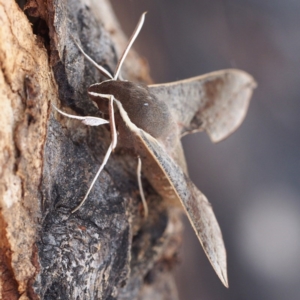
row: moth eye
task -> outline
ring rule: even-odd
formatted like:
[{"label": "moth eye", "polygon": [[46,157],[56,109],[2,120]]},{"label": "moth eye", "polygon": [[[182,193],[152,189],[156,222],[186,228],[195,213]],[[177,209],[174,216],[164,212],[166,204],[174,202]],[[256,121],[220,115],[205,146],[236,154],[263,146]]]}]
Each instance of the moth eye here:
[{"label": "moth eye", "polygon": [[149,104],[148,103],[144,103],[144,106],[148,106]]}]

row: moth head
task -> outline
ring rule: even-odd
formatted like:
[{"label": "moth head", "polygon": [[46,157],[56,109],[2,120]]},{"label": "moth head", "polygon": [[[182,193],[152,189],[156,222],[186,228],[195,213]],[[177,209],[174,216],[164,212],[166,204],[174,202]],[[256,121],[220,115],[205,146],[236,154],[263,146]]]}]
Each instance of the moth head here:
[{"label": "moth head", "polygon": [[103,82],[94,84],[89,87],[88,92],[89,97],[96,103],[101,111],[105,113],[107,112],[107,101],[109,95],[113,95],[115,100],[120,101],[130,120],[132,122],[138,127],[142,129],[156,138],[167,136],[173,124],[170,112],[166,104],[158,100],[154,94],[150,93],[148,86],[142,83],[135,83],[128,81],[112,80],[108,80]]}]

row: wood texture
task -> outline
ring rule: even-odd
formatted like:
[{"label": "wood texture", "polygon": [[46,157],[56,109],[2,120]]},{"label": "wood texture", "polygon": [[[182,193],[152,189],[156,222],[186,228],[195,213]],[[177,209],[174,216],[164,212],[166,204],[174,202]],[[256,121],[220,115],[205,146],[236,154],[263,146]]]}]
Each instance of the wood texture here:
[{"label": "wood texture", "polygon": [[[0,56],[1,68],[0,81],[2,118],[0,127],[1,201],[1,256],[0,292],[3,299],[150,299],[159,294],[162,299],[176,299],[177,295],[171,272],[180,242],[181,223],[179,219],[180,211],[167,209],[159,196],[144,179],[143,183],[150,210],[147,222],[143,218],[136,177],[136,159],[121,148],[114,153],[85,205],[75,214],[70,213],[84,195],[108,146],[110,138],[108,127],[88,128],[77,121],[64,119],[51,110],[50,102],[58,106],[63,105],[66,111],[83,115],[100,116],[98,110],[87,97],[86,89],[91,84],[102,80],[101,74],[84,59],[72,41],[71,35],[82,42],[83,49],[99,63],[111,70],[115,67],[118,54],[124,43],[124,38],[106,1],[101,1],[86,3],[78,1],[28,1],[26,7],[27,17],[14,1],[0,1]],[[149,82],[147,71],[136,54],[131,54],[126,63],[124,74],[127,78]]]}]

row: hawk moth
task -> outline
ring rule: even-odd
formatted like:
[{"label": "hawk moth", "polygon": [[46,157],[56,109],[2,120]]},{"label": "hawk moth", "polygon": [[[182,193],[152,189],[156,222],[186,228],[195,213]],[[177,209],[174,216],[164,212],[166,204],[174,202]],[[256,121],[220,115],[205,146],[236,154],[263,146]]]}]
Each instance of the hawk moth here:
[{"label": "hawk moth", "polygon": [[[112,137],[111,143],[100,167],[83,200],[73,211],[77,210],[83,205],[100,173],[107,162],[112,151],[117,145],[118,132],[124,141],[123,145],[131,149],[139,157],[139,167],[142,161],[142,171],[156,190],[165,200],[175,205],[181,203],[211,264],[224,285],[228,287],[226,253],[221,231],[211,206],[207,199],[197,188],[188,177],[180,139],[183,135],[199,131],[206,131],[214,143],[225,138],[237,128],[244,118],[251,97],[255,82],[251,76],[245,72],[233,69],[223,70],[192,78],[171,83],[152,85],[148,85],[122,80],[120,76],[121,67],[127,54],[138,34],[144,22],[145,14],[143,14],[123,54],[120,59],[113,75],[95,62],[84,52],[78,43],[74,40],[82,54],[98,68],[108,79],[100,83],[95,83],[88,88],[88,95],[97,105],[100,110],[109,114],[109,120],[88,116],[76,116],[65,113],[53,106],[58,112],[68,117],[81,120],[85,125],[96,126],[109,123]],[[139,179],[139,186],[142,200],[145,204],[141,183]]]}]

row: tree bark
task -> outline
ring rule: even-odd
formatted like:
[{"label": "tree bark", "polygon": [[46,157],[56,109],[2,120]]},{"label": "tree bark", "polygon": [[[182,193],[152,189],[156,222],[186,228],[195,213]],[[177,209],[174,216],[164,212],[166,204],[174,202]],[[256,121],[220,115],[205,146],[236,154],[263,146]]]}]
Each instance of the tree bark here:
[{"label": "tree bark", "polygon": [[[89,127],[55,113],[51,107],[51,102],[71,114],[101,116],[98,110],[88,98],[86,90],[92,83],[101,82],[104,78],[95,67],[81,55],[73,40],[79,41],[86,52],[96,61],[110,70],[114,70],[121,52],[126,44],[126,40],[107,1],[49,0],[31,0],[22,8],[13,0],[0,1],[0,90],[1,94],[0,159],[0,236],[0,294],[3,299],[177,299],[177,294],[171,270],[176,262],[176,253],[181,241],[181,229],[180,212],[175,209],[166,208],[161,199],[143,177],[143,181],[150,212],[148,219],[144,218],[136,177],[137,158],[120,147],[116,149],[83,207],[75,213],[70,213],[84,196],[101,162],[110,142],[109,126]],[[131,52],[124,67],[123,78],[150,83],[147,67],[135,52]]]}]

